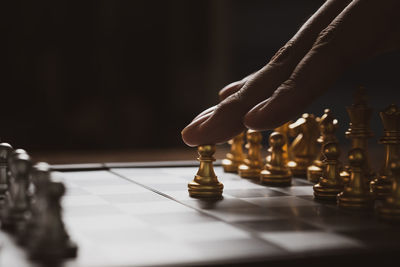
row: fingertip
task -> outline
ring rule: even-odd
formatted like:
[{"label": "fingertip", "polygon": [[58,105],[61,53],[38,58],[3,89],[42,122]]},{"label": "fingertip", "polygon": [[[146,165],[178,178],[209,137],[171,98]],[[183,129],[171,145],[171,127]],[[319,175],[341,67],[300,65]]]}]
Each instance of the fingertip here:
[{"label": "fingertip", "polygon": [[250,129],[259,130],[271,130],[276,128],[283,124],[302,112],[306,104],[307,103],[301,102],[299,98],[295,96],[294,92],[293,92],[285,86],[284,91],[282,88],[277,90],[274,95],[258,104],[247,113],[244,117],[244,125]]},{"label": "fingertip", "polygon": [[185,144],[192,147],[196,146],[200,144],[201,133],[200,128],[201,124],[210,117],[210,113],[200,117],[194,120],[181,131],[182,140],[183,140]]},{"label": "fingertip", "polygon": [[244,116],[244,120],[243,122],[244,124],[247,128],[260,131],[273,129],[280,125],[282,119],[278,116],[274,116],[270,109],[268,105],[269,100],[268,99],[256,105],[253,109],[252,109]]}]

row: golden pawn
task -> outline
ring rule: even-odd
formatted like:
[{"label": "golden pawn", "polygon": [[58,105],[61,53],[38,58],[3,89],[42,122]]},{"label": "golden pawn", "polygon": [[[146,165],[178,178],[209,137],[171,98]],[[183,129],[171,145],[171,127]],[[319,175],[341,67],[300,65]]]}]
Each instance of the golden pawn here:
[{"label": "golden pawn", "polygon": [[231,149],[229,153],[227,153],[226,158],[222,160],[222,165],[225,172],[228,172],[237,173],[239,165],[243,162],[244,156],[243,151],[244,133],[241,133],[228,142],[231,145]]},{"label": "golden pawn", "polygon": [[347,164],[345,167],[344,165],[340,172],[340,177],[342,181],[342,182],[344,185],[349,183],[350,179],[350,168]]},{"label": "golden pawn", "polygon": [[260,182],[272,186],[290,186],[292,178],[292,174],[290,170],[284,163],[283,151],[283,147],[285,144],[285,139],[282,134],[277,132],[273,132],[269,138],[270,150],[271,154],[268,158],[263,170],[261,171],[260,176]]},{"label": "golden pawn", "polygon": [[262,136],[260,132],[252,130],[248,130],[246,135],[247,141],[246,147],[248,150],[248,154],[241,165],[239,165],[238,170],[239,175],[243,178],[259,178],[260,173],[262,168],[263,168],[263,164],[261,156],[261,146]]},{"label": "golden pawn", "polygon": [[283,160],[285,165],[290,161],[291,157],[291,152],[289,146],[289,125],[293,123],[292,121],[289,121],[284,124],[274,129],[274,132],[278,132],[282,134],[283,135],[285,144],[284,144],[282,148],[283,152]]},{"label": "golden pawn", "polygon": [[325,158],[323,154],[323,148],[324,144],[331,142],[336,142],[337,140],[335,134],[338,124],[338,120],[334,119],[331,113],[330,109],[325,109],[324,114],[321,118],[319,122],[319,128],[321,134],[317,141],[321,146],[321,151],[318,156],[314,161],[312,165],[307,168],[307,179],[314,183],[318,182],[323,173],[323,161]]},{"label": "golden pawn", "polygon": [[336,202],[338,194],[343,191],[343,185],[340,178],[339,172],[338,159],[340,155],[340,150],[339,146],[337,142],[326,143],[323,147],[322,152],[326,159],[324,160],[325,168],[324,174],[320,178],[319,183],[313,186],[314,194],[315,199],[319,200],[334,201]]},{"label": "golden pawn", "polygon": [[304,113],[297,121],[289,125],[289,129],[292,136],[296,134],[296,137],[292,143],[290,149],[293,159],[289,161],[287,165],[295,176],[306,176],[307,172],[307,169],[313,162],[317,157],[320,150],[317,140],[320,135],[319,126],[319,118],[317,118],[312,114]]},{"label": "golden pawn", "polygon": [[400,161],[396,160],[391,163],[390,166],[393,176],[393,182],[391,190],[391,194],[384,200],[383,206],[379,207],[378,212],[379,216],[383,219],[393,221],[400,222]]},{"label": "golden pawn", "polygon": [[216,150],[215,145],[203,145],[198,147],[198,151],[200,164],[199,169],[192,182],[191,181],[188,185],[189,196],[196,198],[221,198],[223,190],[223,184],[218,181],[217,177],[214,172],[213,166],[213,162],[215,159],[213,156]]},{"label": "golden pawn", "polygon": [[362,169],[365,165],[366,157],[363,150],[359,148],[355,148],[350,150],[348,158],[350,166],[350,180],[349,184],[345,186],[344,191],[339,194],[337,198],[339,207],[351,209],[357,209],[362,210],[371,209],[373,205],[373,201],[372,196],[367,188],[366,183],[366,178]]},{"label": "golden pawn", "polygon": [[380,143],[384,144],[385,152],[385,156],[383,165],[380,171],[378,176],[370,183],[370,189],[377,199],[383,199],[391,194],[392,188],[391,166],[390,165],[393,160],[399,158],[400,132],[400,111],[396,105],[392,104],[383,111],[379,112],[384,128],[384,136],[380,139]]}]

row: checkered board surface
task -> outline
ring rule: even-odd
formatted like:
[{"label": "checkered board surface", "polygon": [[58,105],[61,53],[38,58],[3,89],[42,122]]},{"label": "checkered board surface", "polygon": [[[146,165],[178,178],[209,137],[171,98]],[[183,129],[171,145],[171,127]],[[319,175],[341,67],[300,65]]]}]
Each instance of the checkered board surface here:
[{"label": "checkered board surface", "polygon": [[[373,213],[359,213],[343,211],[335,206],[314,201],[312,195],[312,185],[304,179],[295,178],[291,187],[276,188],[264,186],[253,181],[242,179],[238,175],[224,173],[221,167],[217,166],[215,171],[219,179],[224,185],[224,198],[219,201],[204,201],[190,198],[187,191],[187,183],[192,180],[198,167],[105,168],[101,170],[83,170],[63,172],[55,172],[54,176],[64,181],[67,187],[67,193],[63,200],[64,220],[71,237],[79,245],[78,258],[66,262],[64,266],[185,266],[189,265],[244,264],[255,262],[272,262],[287,261],[310,257],[320,257],[326,255],[345,255],[377,253],[381,251],[393,250],[400,251],[400,227],[379,221]],[[0,231],[0,266],[9,267],[35,266],[32,262],[28,261],[24,250],[16,246],[12,238]]]}]

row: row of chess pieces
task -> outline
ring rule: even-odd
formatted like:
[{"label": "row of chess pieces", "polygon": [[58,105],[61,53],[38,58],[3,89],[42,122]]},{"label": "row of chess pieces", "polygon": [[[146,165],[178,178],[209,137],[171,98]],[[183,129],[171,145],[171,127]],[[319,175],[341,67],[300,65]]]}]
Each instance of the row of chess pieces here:
[{"label": "row of chess pieces", "polygon": [[[344,165],[339,161],[340,147],[335,133],[338,123],[329,109],[325,110],[323,115],[319,118],[311,114],[304,114],[296,122],[288,122],[275,130],[269,137],[269,154],[264,162],[261,155],[262,133],[249,129],[246,134],[242,133],[229,141],[231,149],[222,163],[225,172],[238,173],[242,178],[257,179],[260,183],[271,186],[291,186],[292,176],[305,177],[313,184],[314,198],[319,201],[336,202],[339,207],[355,210],[371,210],[375,208],[380,217],[387,220],[400,222],[400,160],[399,156],[400,134],[400,110],[396,105],[392,104],[379,113],[383,124],[384,134],[379,143],[384,144],[385,152],[382,169],[377,174],[372,170],[368,158],[368,139],[373,136],[369,126],[372,113],[372,109],[366,104],[365,90],[362,88],[355,93],[355,103],[346,108],[350,118],[350,125],[345,134],[351,141],[352,147],[348,154],[348,164]],[[211,145],[199,146],[199,154],[200,168],[195,178],[188,186],[191,197],[221,197],[223,186],[217,179],[212,170],[213,155],[216,146]],[[243,153],[244,135],[246,136],[247,155]],[[294,139],[289,146],[290,137]]]},{"label": "row of chess pieces", "polygon": [[66,189],[63,183],[52,177],[50,167],[46,162],[39,162],[33,165],[31,158],[25,150],[21,149],[13,149],[11,145],[7,143],[0,143],[0,224],[2,229],[14,235],[18,244],[27,248],[29,256],[32,260],[36,260],[40,262],[58,262],[68,258],[76,257],[77,251],[77,246],[71,241],[63,223],[61,207],[61,198],[65,193]]}]

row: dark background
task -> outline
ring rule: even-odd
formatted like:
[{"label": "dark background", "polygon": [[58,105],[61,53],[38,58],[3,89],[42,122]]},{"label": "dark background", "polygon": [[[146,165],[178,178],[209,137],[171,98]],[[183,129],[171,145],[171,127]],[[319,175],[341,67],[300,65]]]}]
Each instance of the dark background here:
[{"label": "dark background", "polygon": [[[102,1],[7,1],[2,4],[0,20],[2,38],[0,43],[1,67],[1,118],[0,135],[2,140],[24,148],[38,150],[109,149],[121,149],[183,147],[179,132],[198,112],[218,102],[217,93],[225,84],[237,80],[262,67],[279,48],[284,44],[324,1],[311,0],[293,1],[286,0],[274,1],[256,0],[216,1]],[[327,94],[314,103],[307,111],[320,115],[325,107],[331,107],[341,124],[338,134],[342,140],[348,124],[345,106],[352,103],[351,95],[355,86],[362,84],[368,88],[371,106],[375,109],[372,126],[377,138],[382,134],[381,124],[376,112],[389,104],[398,102],[399,53],[395,53],[367,62],[348,71]]]}]

